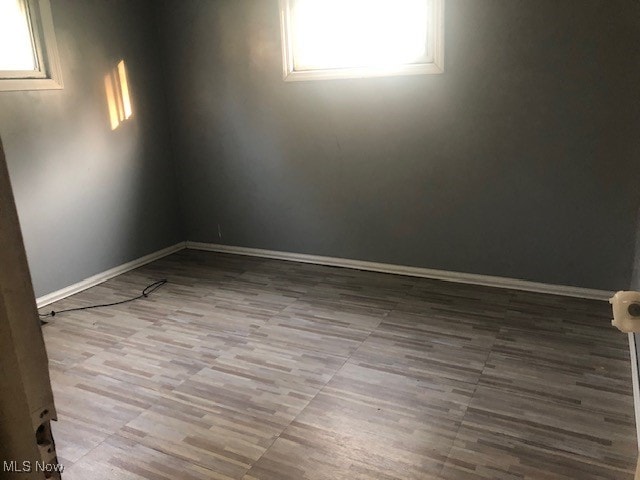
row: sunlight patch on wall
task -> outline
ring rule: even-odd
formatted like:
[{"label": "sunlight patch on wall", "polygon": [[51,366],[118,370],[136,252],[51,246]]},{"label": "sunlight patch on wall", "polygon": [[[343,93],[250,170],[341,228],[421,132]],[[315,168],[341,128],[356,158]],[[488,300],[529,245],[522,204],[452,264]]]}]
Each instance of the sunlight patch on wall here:
[{"label": "sunlight patch on wall", "polygon": [[111,129],[114,130],[123,122],[131,118],[133,114],[129,88],[125,64],[122,59],[116,67],[111,70],[104,78],[105,87],[109,112]]}]

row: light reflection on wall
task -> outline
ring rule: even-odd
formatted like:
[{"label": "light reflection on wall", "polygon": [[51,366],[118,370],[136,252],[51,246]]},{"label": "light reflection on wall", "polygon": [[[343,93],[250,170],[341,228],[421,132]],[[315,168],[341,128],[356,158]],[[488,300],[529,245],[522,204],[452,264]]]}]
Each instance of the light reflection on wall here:
[{"label": "light reflection on wall", "polygon": [[109,112],[111,129],[114,130],[123,122],[129,119],[133,114],[129,88],[125,64],[122,59],[116,67],[111,70],[104,78],[105,87]]}]

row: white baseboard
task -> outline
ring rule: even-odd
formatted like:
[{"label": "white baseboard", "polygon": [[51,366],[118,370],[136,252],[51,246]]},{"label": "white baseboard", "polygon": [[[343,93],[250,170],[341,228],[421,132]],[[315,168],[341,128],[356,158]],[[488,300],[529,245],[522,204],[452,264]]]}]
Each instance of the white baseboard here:
[{"label": "white baseboard", "polygon": [[69,286],[40,297],[36,299],[37,307],[40,308],[97,285],[112,278],[171,254],[181,250],[185,248],[185,242],[181,242],[172,246],[152,253],[95,275]]},{"label": "white baseboard", "polygon": [[608,300],[614,292],[577,287],[548,284],[508,278],[431,269],[330,257],[268,250],[186,241],[186,248],[191,249],[276,259],[331,266],[402,275],[435,279],[459,283],[478,285],[581,298],[601,300]]},{"label": "white baseboard", "polygon": [[40,308],[97,285],[117,276],[186,248],[191,249],[283,260],[377,272],[443,280],[458,283],[479,285],[589,299],[606,300],[612,296],[613,292],[577,287],[554,285],[508,278],[456,272],[339,258],[224,245],[186,241],[179,243],[95,275],[69,286],[36,299],[37,307]]},{"label": "white baseboard", "polygon": [[628,333],[629,341],[632,376],[632,380],[634,401],[634,408],[636,424],[636,430],[638,445],[640,450],[640,383],[638,373],[638,353],[636,347],[634,333]]}]

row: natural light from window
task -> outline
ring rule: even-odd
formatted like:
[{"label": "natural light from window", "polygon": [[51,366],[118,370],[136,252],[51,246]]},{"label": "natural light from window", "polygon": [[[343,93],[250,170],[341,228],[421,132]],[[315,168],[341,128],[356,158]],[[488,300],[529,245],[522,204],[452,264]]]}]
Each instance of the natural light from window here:
[{"label": "natural light from window", "polygon": [[32,71],[38,68],[30,26],[28,9],[25,0],[0,0],[0,71]]},{"label": "natural light from window", "polygon": [[282,34],[284,80],[307,80],[392,75],[442,73],[444,56],[443,37],[444,0],[281,0],[280,6]]},{"label": "natural light from window", "polygon": [[293,9],[294,41],[294,65],[296,69],[326,69],[360,67],[384,67],[426,60],[428,2],[419,0],[297,0]]},{"label": "natural light from window", "polygon": [[105,87],[109,112],[111,129],[114,130],[123,122],[133,115],[125,62],[121,60],[116,67],[111,70],[104,78]]}]

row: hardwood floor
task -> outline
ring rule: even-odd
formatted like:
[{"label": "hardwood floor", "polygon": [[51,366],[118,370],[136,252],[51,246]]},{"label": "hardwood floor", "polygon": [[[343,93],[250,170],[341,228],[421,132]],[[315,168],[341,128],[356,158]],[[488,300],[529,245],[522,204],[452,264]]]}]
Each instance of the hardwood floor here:
[{"label": "hardwood floor", "polygon": [[136,293],[156,279],[167,278],[169,283],[149,298],[117,307],[58,315],[44,329],[59,420],[53,428],[66,479],[271,479],[275,480],[454,479],[633,479],[637,452],[627,337],[611,327],[609,304],[597,302],[280,261],[184,250],[53,305],[58,309],[119,300]]}]

